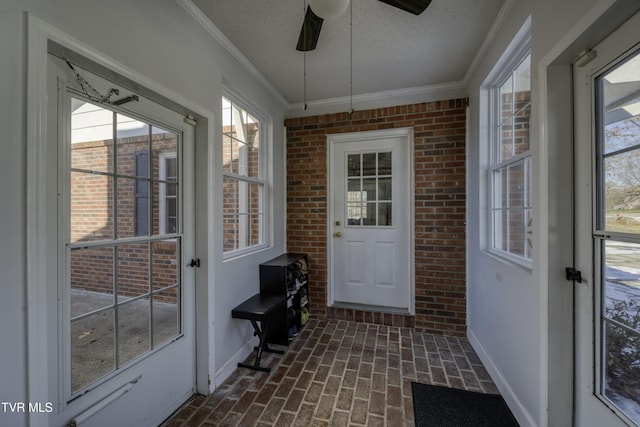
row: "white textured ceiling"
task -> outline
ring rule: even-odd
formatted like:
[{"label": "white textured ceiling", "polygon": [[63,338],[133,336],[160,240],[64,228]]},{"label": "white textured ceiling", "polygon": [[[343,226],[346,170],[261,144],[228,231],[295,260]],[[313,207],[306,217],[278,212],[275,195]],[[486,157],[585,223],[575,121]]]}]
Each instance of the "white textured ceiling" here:
[{"label": "white textured ceiling", "polygon": [[[353,97],[357,97],[375,93],[458,83],[462,81],[483,43],[505,0],[434,0],[423,14],[416,16],[375,0],[352,0],[353,20]],[[304,54],[295,49],[304,15],[305,0],[191,0],[206,16],[257,69],[272,86],[292,105],[300,104],[305,100],[303,79],[304,69]],[[324,21],[316,50],[306,53],[306,99],[308,103],[350,96],[350,10],[337,18]]]}]

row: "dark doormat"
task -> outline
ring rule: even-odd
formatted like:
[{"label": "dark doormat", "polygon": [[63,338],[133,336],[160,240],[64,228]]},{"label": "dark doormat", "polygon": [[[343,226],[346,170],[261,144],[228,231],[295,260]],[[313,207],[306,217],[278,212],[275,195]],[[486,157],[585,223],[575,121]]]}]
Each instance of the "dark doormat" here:
[{"label": "dark doormat", "polygon": [[412,382],[413,401],[416,427],[520,427],[503,399],[500,395],[480,393],[438,386],[428,385]]}]

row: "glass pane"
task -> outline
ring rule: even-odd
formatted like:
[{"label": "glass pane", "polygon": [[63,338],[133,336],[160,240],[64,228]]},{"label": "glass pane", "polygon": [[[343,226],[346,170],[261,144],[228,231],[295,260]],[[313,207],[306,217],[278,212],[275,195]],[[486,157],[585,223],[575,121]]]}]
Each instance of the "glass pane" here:
[{"label": "glass pane", "polygon": [[230,134],[231,130],[231,102],[223,97],[222,100],[222,123],[223,129],[222,131],[224,135]]},{"label": "glass pane", "polygon": [[360,178],[353,179],[348,179],[347,183],[348,191],[347,201],[353,202],[362,200],[362,182]]},{"label": "glass pane", "polygon": [[377,205],[374,201],[374,203],[368,203],[366,204],[366,208],[365,215],[362,220],[362,224],[368,226],[373,226],[377,225]]},{"label": "glass pane", "polygon": [[361,225],[361,220],[364,213],[364,208],[363,204],[359,203],[349,203],[347,206],[348,225],[358,226]]},{"label": "glass pane", "polygon": [[378,226],[392,226],[392,207],[391,203],[378,203]]},{"label": "glass pane", "polygon": [[382,152],[378,154],[378,176],[387,175],[392,175],[392,152]]},{"label": "glass pane", "polygon": [[253,149],[253,150],[258,151],[260,147],[259,123],[258,119],[247,113],[245,127],[246,131],[246,137],[245,141],[247,145]]},{"label": "glass pane", "polygon": [[377,182],[376,178],[367,178],[362,180],[363,184],[363,201],[371,201],[375,202],[377,199]]},{"label": "glass pane", "polygon": [[605,316],[629,327],[640,333],[640,244],[609,240],[605,242],[604,257],[604,284],[605,306]]},{"label": "glass pane", "polygon": [[531,106],[528,101],[517,113],[514,119],[513,140],[514,147],[513,148],[514,155],[518,155],[529,150],[530,146],[529,139],[530,115]]},{"label": "glass pane", "polygon": [[640,395],[638,391],[640,380],[640,335],[611,323],[606,322],[605,343],[605,356],[606,360],[604,364],[605,376],[604,387],[604,395],[618,406],[620,410],[637,424],[640,424]]},{"label": "glass pane", "polygon": [[498,154],[498,163],[508,160],[514,156],[514,138],[513,119],[509,119],[498,128]]},{"label": "glass pane", "polygon": [[601,83],[604,109],[602,113],[603,117],[604,132],[603,151],[606,154],[640,144],[640,133],[638,129],[638,117],[640,113],[640,53],[635,53],[631,58],[603,76]]},{"label": "glass pane", "polygon": [[376,153],[366,153],[362,155],[362,176],[375,176],[377,171],[376,170],[377,163],[376,160]]},{"label": "glass pane", "polygon": [[525,210],[518,208],[513,208],[508,210],[509,214],[508,222],[509,226],[508,235],[508,252],[523,257],[525,256],[526,239],[527,231]]},{"label": "glass pane", "polygon": [[506,228],[507,222],[505,213],[508,211],[500,209],[497,209],[492,212],[493,219],[492,217],[493,227],[492,226],[493,233],[492,240],[493,238],[493,248],[500,250],[507,250],[506,241],[507,241],[506,236],[508,236],[508,231]]},{"label": "glass pane", "polygon": [[513,103],[513,77],[512,75],[499,87],[499,102],[498,109],[499,113],[498,120],[498,124],[504,123],[512,118],[514,114]]},{"label": "glass pane", "polygon": [[144,297],[119,305],[118,308],[118,363],[121,366],[137,358],[144,353],[150,350],[150,310],[149,297]]},{"label": "glass pane", "polygon": [[136,153],[149,150],[150,140],[149,141],[150,126],[140,121],[121,114],[116,114],[116,118],[117,138],[116,142],[117,158],[117,173],[121,175],[132,176],[148,176],[146,170],[142,173],[137,174],[135,170],[136,164],[134,160]]},{"label": "glass pane", "polygon": [[347,174],[349,177],[354,176],[361,176],[361,154],[351,154],[347,156]]},{"label": "glass pane", "polygon": [[640,149],[629,151],[604,157],[604,184],[605,224],[606,230],[630,233],[640,233]]},{"label": "glass pane", "polygon": [[71,97],[72,110],[71,119],[71,168],[108,173],[113,172],[113,138],[114,132],[112,112],[96,105]]},{"label": "glass pane", "polygon": [[245,169],[246,171],[243,175],[256,179],[260,177],[260,152],[256,145],[258,145],[256,142],[255,146],[248,146],[246,156],[246,162]]},{"label": "glass pane", "polygon": [[155,348],[174,337],[180,333],[179,310],[179,302],[178,287],[173,287],[154,294],[152,306],[153,313],[152,317],[153,321],[152,333],[153,337],[153,347]]},{"label": "glass pane", "polygon": [[378,200],[392,200],[392,178],[378,178]]},{"label": "glass pane", "polygon": [[142,243],[136,243],[124,244],[116,248],[117,262],[117,288],[118,302],[122,302],[134,297],[149,293],[149,272],[149,244],[146,242]]},{"label": "glass pane", "polygon": [[239,247],[238,240],[237,232],[239,221],[238,214],[225,214],[223,217],[223,248],[224,252],[233,251]]},{"label": "glass pane", "polygon": [[70,207],[70,243],[100,240],[113,238],[113,177],[81,172],[71,172]]},{"label": "glass pane", "polygon": [[114,275],[113,271],[114,261],[112,246],[103,248],[84,248],[71,250],[70,261],[70,284],[71,314],[72,318],[103,308],[114,305],[113,286]]},{"label": "glass pane", "polygon": [[117,226],[117,238],[125,238],[149,234],[149,204],[148,181],[142,179],[126,178],[117,178],[117,204],[116,208]]},{"label": "glass pane", "polygon": [[180,284],[180,272],[178,262],[180,258],[179,254],[180,242],[180,238],[158,241],[151,242],[152,260],[152,290],[155,291]]},{"label": "glass pane", "polygon": [[508,167],[509,181],[509,185],[507,190],[509,199],[509,208],[521,208],[525,206],[525,186],[526,184],[524,172],[525,170],[523,161],[516,163]]},{"label": "glass pane", "polygon": [[223,136],[223,168],[224,172],[231,173],[237,173],[237,146],[234,146],[234,139],[225,134]]},{"label": "glass pane", "polygon": [[71,384],[72,392],[76,392],[116,369],[115,354],[115,340],[114,309],[109,309],[80,319],[71,321]]},{"label": "glass pane", "polygon": [[[154,155],[154,179],[158,179],[157,172],[158,174],[158,168],[157,166],[167,158],[175,158],[178,151],[178,136],[173,132],[153,126],[152,129],[152,148]],[[174,169],[165,171],[166,176],[177,176],[177,162],[173,162],[170,166]]]}]

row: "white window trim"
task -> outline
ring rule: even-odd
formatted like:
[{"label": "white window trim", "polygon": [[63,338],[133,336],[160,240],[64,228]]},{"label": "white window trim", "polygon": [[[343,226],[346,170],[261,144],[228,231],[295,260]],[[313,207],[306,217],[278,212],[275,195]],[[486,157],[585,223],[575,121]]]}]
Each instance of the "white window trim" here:
[{"label": "white window trim", "polygon": [[[159,234],[167,234],[166,231],[166,185],[160,185],[158,199],[159,197]],[[159,180],[166,180],[166,159],[177,158],[177,152],[164,152],[159,154]],[[178,226],[178,231],[180,228]]]},{"label": "white window trim", "polygon": [[[488,153],[488,161],[484,168],[486,176],[487,205],[485,246],[487,254],[500,260],[523,267],[529,271],[533,268],[533,248],[530,252],[531,258],[526,258],[495,247],[494,242],[494,217],[493,219],[495,190],[494,183],[494,172],[508,164],[515,163],[532,157],[531,145],[527,151],[499,164],[496,163],[495,143],[497,130],[495,126],[497,111],[497,103],[495,99],[495,90],[508,78],[527,55],[531,55],[531,17],[529,17],[523,25],[495,65],[482,86],[482,90],[487,93],[487,103],[483,106],[489,114],[486,114],[488,133],[485,147]],[[530,180],[531,186],[535,185],[531,175]],[[530,69],[533,70],[533,61]],[[533,193],[533,187],[529,190]]]},{"label": "white window trim", "polygon": [[[270,222],[268,216],[270,200],[269,195],[269,188],[270,186],[268,166],[269,152],[267,142],[269,139],[266,134],[267,128],[267,118],[242,97],[228,88],[224,88],[222,96],[236,106],[247,112],[258,120],[259,124],[259,171],[260,176],[256,178],[244,176],[222,170],[223,178],[228,178],[236,180],[240,183],[255,183],[261,185],[262,189],[259,193],[259,207],[258,212],[261,213],[259,223],[259,233],[260,243],[255,245],[231,250],[225,252],[223,247],[223,260],[226,261],[241,256],[257,252],[265,249],[269,247],[269,226]],[[221,134],[224,127],[224,123],[221,123]],[[222,220],[224,225],[224,214]]]}]

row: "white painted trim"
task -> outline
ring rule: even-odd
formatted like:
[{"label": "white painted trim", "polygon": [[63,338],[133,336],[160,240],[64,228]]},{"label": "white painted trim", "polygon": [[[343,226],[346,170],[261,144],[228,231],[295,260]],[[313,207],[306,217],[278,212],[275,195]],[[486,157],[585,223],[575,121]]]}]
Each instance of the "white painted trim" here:
[{"label": "white painted trim", "polygon": [[[47,212],[43,208],[46,204],[47,170],[46,166],[47,150],[46,138],[47,132],[47,39],[48,27],[43,22],[31,15],[27,15],[28,32],[27,81],[27,132],[26,136],[27,154],[27,240],[26,245],[28,262],[26,267],[27,285],[27,402],[49,402],[49,390],[48,359],[46,349],[47,337],[47,264],[46,237],[48,233],[46,227]],[[47,425],[47,417],[43,414],[29,413],[28,422],[31,427]]]},{"label": "white painted trim", "polygon": [[527,410],[525,405],[518,399],[517,395],[510,386],[508,382],[493,362],[490,356],[486,351],[476,336],[471,328],[467,328],[467,338],[490,375],[507,404],[516,418],[521,427],[539,427],[536,423],[531,415]]},{"label": "white painted trim", "polygon": [[334,198],[332,196],[335,190],[332,178],[335,174],[333,161],[334,145],[338,143],[358,142],[364,140],[374,140],[403,137],[408,144],[406,161],[408,162],[409,192],[408,190],[410,208],[409,217],[409,272],[410,288],[409,293],[408,310],[410,315],[415,315],[415,190],[415,178],[414,157],[415,147],[413,127],[381,130],[331,134],[327,135],[327,183],[328,187],[327,208],[327,306],[333,306],[335,302],[332,276],[334,268],[333,251]]},{"label": "white painted trim", "polygon": [[[465,83],[461,81],[452,82],[416,87],[370,93],[352,96],[354,108],[358,110],[388,107],[392,106],[435,101],[446,99],[463,98],[468,96]],[[303,103],[289,104],[289,116],[302,117],[343,110],[346,111],[351,105],[351,96],[345,96],[307,102],[307,108],[305,112]]]}]

